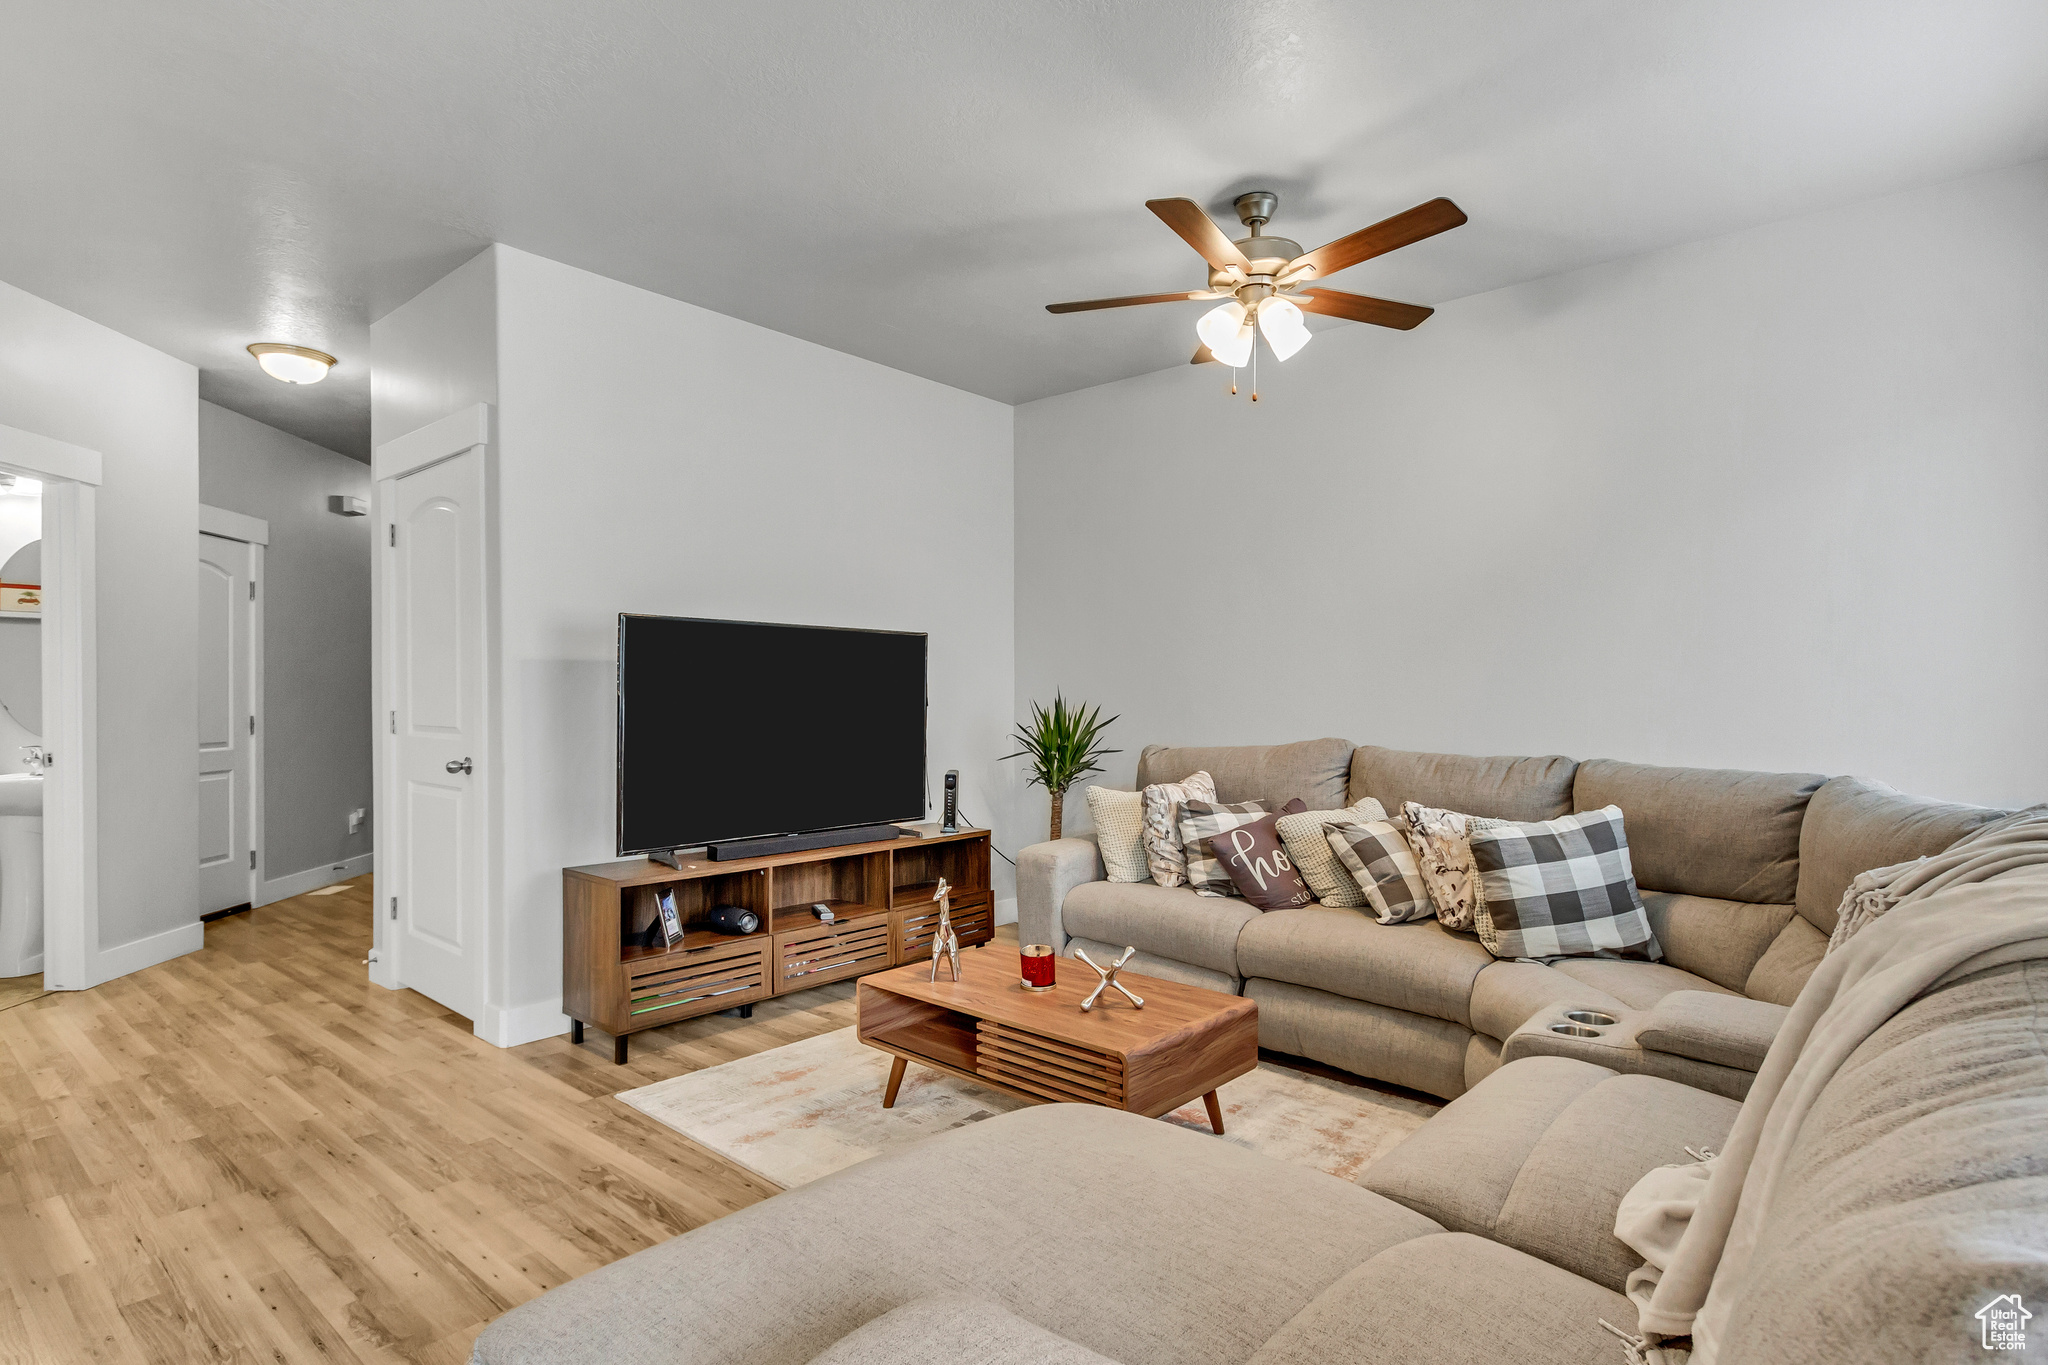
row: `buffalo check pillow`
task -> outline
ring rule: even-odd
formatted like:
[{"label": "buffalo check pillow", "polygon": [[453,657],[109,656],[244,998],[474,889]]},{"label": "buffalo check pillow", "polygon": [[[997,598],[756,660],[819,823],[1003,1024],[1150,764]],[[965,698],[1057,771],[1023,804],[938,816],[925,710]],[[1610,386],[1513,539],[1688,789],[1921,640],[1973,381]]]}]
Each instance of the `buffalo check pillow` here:
[{"label": "buffalo check pillow", "polygon": [[[1268,816],[1272,808],[1265,802],[1256,800],[1242,803],[1226,804],[1200,800],[1187,800],[1180,807],[1179,823],[1186,859],[1186,880],[1199,895],[1210,897],[1231,897],[1239,894],[1227,868],[1210,842],[1215,837]],[[1295,813],[1305,807],[1297,797],[1281,809],[1283,814]]]},{"label": "buffalo check pillow", "polygon": [[1361,889],[1365,901],[1382,925],[1429,918],[1437,913],[1407,836],[1404,817],[1391,819],[1333,826],[1326,831],[1327,844]]},{"label": "buffalo check pillow", "polygon": [[1474,926],[1485,948],[1499,958],[1546,958],[1603,954],[1658,960],[1662,955],[1634,882],[1621,808],[1612,805],[1543,822],[1492,822],[1471,829],[1468,837],[1480,886]]}]

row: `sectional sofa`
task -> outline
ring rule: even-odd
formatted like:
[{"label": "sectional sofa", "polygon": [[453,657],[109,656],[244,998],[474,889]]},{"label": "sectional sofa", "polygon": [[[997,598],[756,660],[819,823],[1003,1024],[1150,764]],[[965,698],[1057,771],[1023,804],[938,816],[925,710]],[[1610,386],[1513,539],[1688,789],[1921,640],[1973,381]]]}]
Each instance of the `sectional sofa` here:
[{"label": "sectional sofa", "polygon": [[[1565,1055],[1621,1072],[1660,1076],[1735,1099],[1743,1096],[1784,1012],[1821,958],[1847,883],[1860,871],[1938,852],[2003,811],[1917,799],[1865,778],[1667,767],[1561,757],[1483,757],[1395,750],[1322,739],[1274,746],[1145,748],[1136,771],[1139,787],[1208,770],[1222,802],[1303,800],[1310,809],[1339,809],[1370,796],[1396,814],[1406,800],[1476,815],[1531,822],[1613,804],[1622,808],[1636,880],[1664,954],[1661,963],[1571,958],[1553,965],[1494,960],[1473,934],[1448,931],[1433,920],[1386,926],[1359,910],[1312,907],[1263,913],[1241,900],[1200,897],[1189,889],[1107,881],[1093,840],[1072,837],[1028,847],[1018,855],[1019,940],[1111,954],[1135,946],[1131,970],[1247,995],[1259,1001],[1260,1045],[1445,1098],[1461,1095],[1511,1059]],[[1616,1021],[1595,1031],[1572,1029],[1567,1013],[1592,1012]]]},{"label": "sectional sofa", "polygon": [[[1622,1347],[1599,1323],[1636,1324],[1622,1282],[1639,1261],[1611,1232],[1620,1196],[1652,1167],[1687,1161],[1686,1147],[1721,1146],[1739,1104],[1677,1082],[1554,1056],[1506,1064],[1350,1182],[1154,1120],[1086,1105],[1045,1105],[972,1124],[764,1201],[553,1290],[497,1320],[475,1343],[473,1365],[1319,1365],[1626,1365]],[[1967,975],[1916,1000],[1857,1048],[1816,1102],[1780,1181],[1786,1192],[1758,1230],[1751,1287],[1737,1298],[1721,1365],[1896,1365],[1985,1359],[1976,1314],[2014,1295],[2036,1313],[2048,1293],[2048,1029],[2048,960]]]},{"label": "sectional sofa", "polygon": [[[1818,961],[1840,892],[1856,871],[1937,851],[1994,813],[1921,801],[1861,780],[1401,753],[1321,741],[1272,749],[1146,751],[1141,781],[1209,769],[1226,799],[1299,797],[1328,809],[1360,794],[1533,819],[1585,804],[1622,804],[1665,964],[1483,962],[1431,923],[1382,928],[1357,910],[1254,913],[1242,904],[1102,882],[1085,839],[1038,846],[1024,860],[1027,931],[1067,947],[1138,942],[1150,971],[1255,994],[1273,1046],[1458,1098],[1352,1182],[1264,1157],[1210,1135],[1091,1105],[1048,1105],[976,1122],[738,1211],[517,1306],[478,1337],[472,1365],[1316,1365],[1625,1365],[1623,1346],[1600,1323],[1635,1326],[1624,1283],[1640,1259],[1613,1235],[1619,1200],[1647,1171],[1723,1145],[1741,1108],[1723,1072],[1751,1076],[1727,1011],[1780,1010]],[[1862,1040],[1814,1097],[1754,1235],[1750,1274],[1734,1296],[1719,1365],[1889,1365],[1984,1358],[1985,1314],[2048,1299],[2048,958],[1941,979]],[[1581,1003],[1614,1012],[1593,1059],[1543,1049],[1589,1043],[1528,1026]],[[2048,877],[2036,870],[2014,890],[2048,924]]]}]

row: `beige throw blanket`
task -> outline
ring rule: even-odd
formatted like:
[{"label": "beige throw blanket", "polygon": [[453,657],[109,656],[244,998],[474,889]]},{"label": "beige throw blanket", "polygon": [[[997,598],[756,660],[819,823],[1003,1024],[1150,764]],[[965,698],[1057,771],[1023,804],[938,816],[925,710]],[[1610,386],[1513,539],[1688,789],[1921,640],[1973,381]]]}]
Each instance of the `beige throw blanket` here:
[{"label": "beige throw blanket", "polygon": [[2048,807],[2037,807],[1983,826],[1941,855],[1865,874],[1853,884],[1844,904],[1871,897],[1861,930],[1822,960],[1792,1007],[1735,1122],[1702,1197],[1639,1319],[1643,1348],[1653,1352],[1668,1338],[1693,1336],[1693,1365],[1715,1365],[1733,1304],[1740,1299],[1756,1237],[1770,1211],[1777,1182],[1807,1116],[1842,1064],[1869,1035],[1913,1000],[1948,981],[2017,961],[2048,957]]}]

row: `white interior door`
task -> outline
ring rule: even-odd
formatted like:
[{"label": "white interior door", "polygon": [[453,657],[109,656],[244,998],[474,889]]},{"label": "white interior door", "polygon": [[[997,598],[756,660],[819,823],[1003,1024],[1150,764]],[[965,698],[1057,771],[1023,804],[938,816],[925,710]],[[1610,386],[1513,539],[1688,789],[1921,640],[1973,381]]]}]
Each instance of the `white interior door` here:
[{"label": "white interior door", "polygon": [[394,616],[391,705],[399,796],[398,875],[383,899],[391,918],[396,980],[474,1021],[480,1006],[484,943],[484,744],[485,727],[484,506],[483,453],[476,449],[395,480],[390,537]]},{"label": "white interior door", "polygon": [[252,616],[253,546],[201,532],[198,537],[198,813],[199,913],[203,915],[252,902],[253,791]]}]

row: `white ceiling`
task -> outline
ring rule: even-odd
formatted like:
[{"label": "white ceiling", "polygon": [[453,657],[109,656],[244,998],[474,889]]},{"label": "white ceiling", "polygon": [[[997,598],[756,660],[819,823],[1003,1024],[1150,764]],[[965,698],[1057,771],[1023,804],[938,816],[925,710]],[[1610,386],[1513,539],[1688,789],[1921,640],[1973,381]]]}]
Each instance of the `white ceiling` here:
[{"label": "white ceiling", "polygon": [[[0,278],[201,366],[201,395],[337,450],[368,457],[367,326],[492,239],[1004,401],[1019,402],[1186,362],[1198,303],[1053,317],[1049,301],[1203,286],[1200,262],[1141,206],[1149,196],[1196,197],[1234,228],[1228,200],[1250,187],[1282,194],[1275,230],[1312,246],[1437,194],[1457,200],[1471,224],[1332,279],[1333,287],[1428,303],[1922,183],[2048,156],[2048,4],[2033,0],[1050,0],[1034,3],[619,0],[570,6],[555,0],[135,0],[15,1],[0,50]],[[342,358],[326,384],[293,389],[263,377],[241,348],[256,339],[312,345]]]}]

